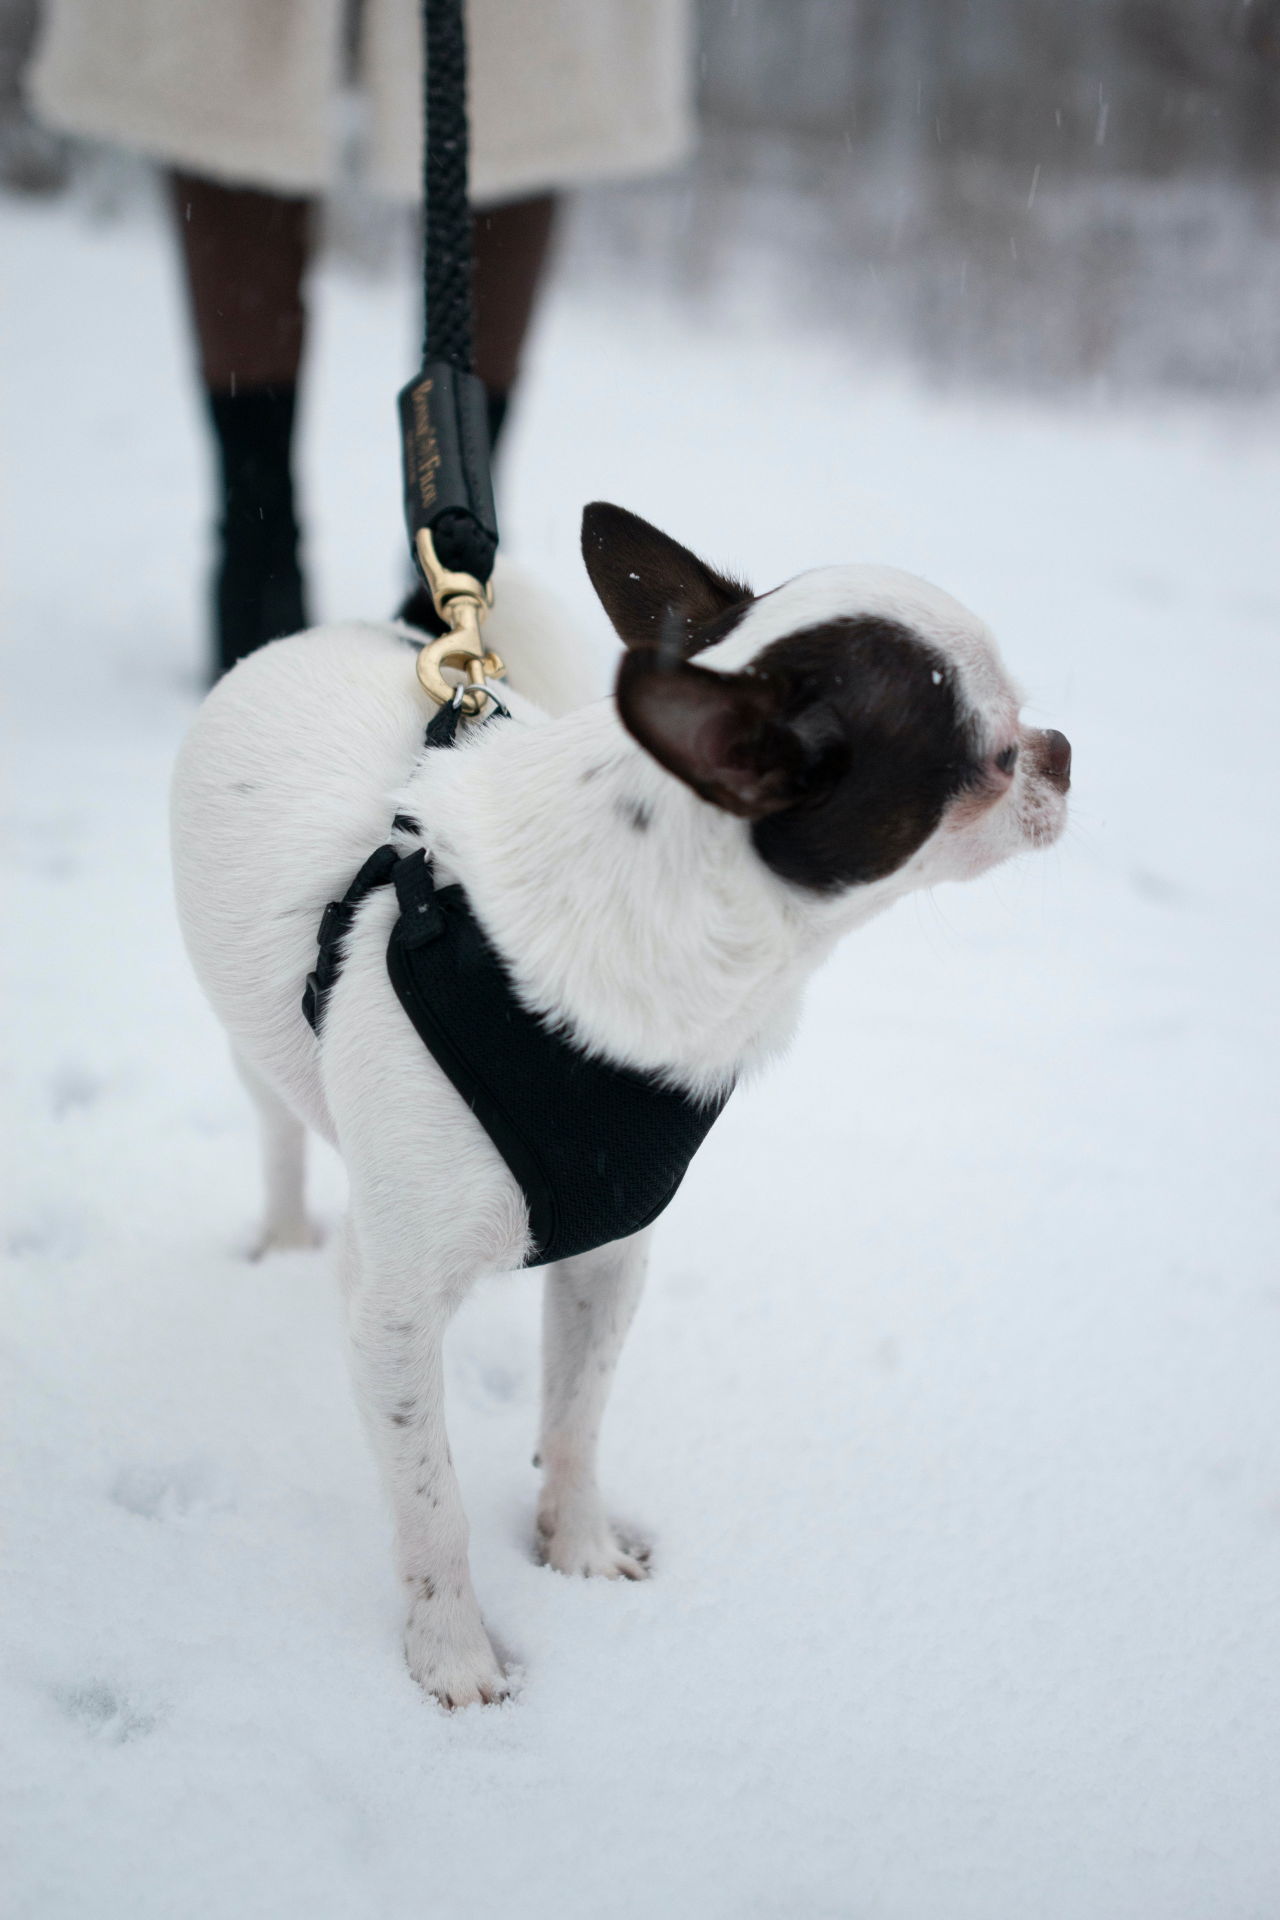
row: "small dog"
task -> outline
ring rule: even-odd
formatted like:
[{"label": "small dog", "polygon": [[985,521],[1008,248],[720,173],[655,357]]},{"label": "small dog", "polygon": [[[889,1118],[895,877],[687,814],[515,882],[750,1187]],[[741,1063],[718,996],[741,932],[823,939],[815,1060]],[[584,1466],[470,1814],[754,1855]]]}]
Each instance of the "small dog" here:
[{"label": "small dog", "polygon": [[[173,847],[180,918],[197,975],[223,1023],[263,1124],[267,1201],[262,1249],[312,1244],[303,1195],[305,1126],[340,1147],[352,1189],[341,1260],[356,1387],[394,1512],[398,1566],[409,1598],[405,1645],[411,1675],[449,1707],[499,1698],[505,1687],[470,1581],[467,1531],[444,1426],[441,1342],[450,1317],[478,1275],[520,1267],[532,1246],[525,1195],[484,1129],[414,1032],[388,981],[387,950],[398,902],[386,887],[359,906],[318,1039],[299,1011],[322,912],[380,844],[426,848],[438,884],[459,883],[523,1004],[590,1054],[708,1100],[787,1046],[806,980],[838,939],[913,890],[978,875],[1019,851],[1052,843],[1065,824],[1071,748],[1061,734],[1029,728],[987,628],[942,590],[894,569],[866,565],[819,568],[759,598],[629,512],[598,502],[583,514],[583,554],[593,584],[625,648],[614,699],[580,705],[590,668],[562,618],[531,582],[504,569],[486,637],[509,664],[511,718],[463,727],[451,751],[423,751],[428,705],[415,680],[409,630],[394,624],[333,626],[272,644],[241,662],[210,694],[181,749],[173,785]],[[645,1570],[610,1528],[596,1484],[597,1441],[610,1380],[642,1287],[648,1229],[546,1269],[538,1529],[547,1563],[565,1573],[640,1578]]]}]

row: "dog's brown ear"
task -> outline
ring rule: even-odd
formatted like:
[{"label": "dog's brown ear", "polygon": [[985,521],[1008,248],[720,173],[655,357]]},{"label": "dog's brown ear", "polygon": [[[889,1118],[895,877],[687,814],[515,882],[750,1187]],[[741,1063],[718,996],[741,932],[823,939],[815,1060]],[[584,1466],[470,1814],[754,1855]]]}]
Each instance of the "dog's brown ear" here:
[{"label": "dog's brown ear", "polygon": [[620,664],[616,690],[618,709],[626,728],[659,763],[707,800],[740,817],[755,820],[785,810],[812,791],[825,757],[825,742],[816,749],[782,713],[788,690],[782,680],[748,673],[726,674],[688,664],[671,652],[646,648],[629,651]]},{"label": "dog's brown ear", "polygon": [[714,571],[686,548],[629,511],[605,502],[593,502],[584,509],[582,524],[582,553],[590,579],[617,633],[628,647],[661,647],[687,657],[726,633],[733,623],[725,617],[751,604],[751,588]]}]

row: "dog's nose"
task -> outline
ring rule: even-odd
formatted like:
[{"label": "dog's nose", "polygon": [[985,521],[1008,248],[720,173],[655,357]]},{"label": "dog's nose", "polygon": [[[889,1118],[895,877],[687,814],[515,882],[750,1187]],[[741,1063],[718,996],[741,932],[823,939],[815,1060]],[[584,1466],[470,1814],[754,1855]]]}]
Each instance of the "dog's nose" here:
[{"label": "dog's nose", "polygon": [[1041,737],[1040,762],[1045,778],[1063,795],[1069,790],[1072,758],[1072,749],[1069,741],[1060,731],[1050,729],[1044,731]]}]

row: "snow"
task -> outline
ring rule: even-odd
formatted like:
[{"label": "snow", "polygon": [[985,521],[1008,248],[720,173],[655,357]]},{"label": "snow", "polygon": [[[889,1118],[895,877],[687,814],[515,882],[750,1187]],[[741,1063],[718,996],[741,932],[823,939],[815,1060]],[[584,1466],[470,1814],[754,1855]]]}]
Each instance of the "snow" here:
[{"label": "snow", "polygon": [[[327,1251],[246,1262],[258,1184],[250,1116],[177,941],[165,859],[166,774],[198,695],[207,472],[175,267],[154,204],[103,218],[81,196],[45,209],[4,201],[0,544],[8,744],[5,1085],[11,1111],[6,1235],[6,1878],[14,1916],[342,1917],[858,1916],[860,1920],[1270,1920],[1280,1908],[1280,1504],[1274,711],[1280,687],[1276,410],[1036,408],[925,392],[904,371],[859,365],[834,335],[703,324],[696,307],[562,281],[545,306],[502,480],[506,546],[562,589],[612,655],[574,549],[582,501],[614,497],[764,587],[819,561],[876,558],[929,574],[992,621],[1038,721],[1063,727],[1076,749],[1073,828],[1055,852],[907,906],[845,945],[820,976],[788,1063],[732,1102],[665,1219],[606,1425],[602,1474],[612,1510],[653,1544],[654,1579],[638,1587],[570,1582],[532,1561],[538,1282],[522,1275],[480,1288],[450,1336],[450,1416],[482,1609],[518,1680],[510,1704],[448,1716],[417,1694],[403,1668],[386,1516],[350,1398]],[[401,581],[394,391],[411,365],[412,299],[397,273],[366,277],[321,268],[304,452],[319,612],[381,614]],[[341,1170],[324,1155],[314,1185],[330,1227],[341,1213]]]}]

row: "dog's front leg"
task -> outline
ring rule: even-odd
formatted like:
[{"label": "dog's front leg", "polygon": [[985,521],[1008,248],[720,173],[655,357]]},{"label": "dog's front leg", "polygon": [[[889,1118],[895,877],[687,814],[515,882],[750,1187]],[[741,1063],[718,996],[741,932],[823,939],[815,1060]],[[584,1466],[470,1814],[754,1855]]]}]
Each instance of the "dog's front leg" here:
[{"label": "dog's front leg", "polygon": [[647,1231],[548,1268],[545,1281],[543,1324],[543,1415],[539,1457],[545,1476],[538,1509],[538,1529],[547,1563],[565,1573],[639,1579],[646,1575],[642,1562],[624,1550],[605,1514],[596,1478],[599,1431],[617,1360],[642,1291],[650,1238]]},{"label": "dog's front leg", "polygon": [[379,1247],[350,1223],[344,1239],[345,1279],[357,1396],[375,1445],[394,1515],[397,1565],[408,1598],[404,1648],[412,1677],[450,1708],[498,1699],[507,1685],[481,1620],[468,1565],[468,1525],[454,1471],[445,1425],[442,1344],[446,1327],[473,1276],[424,1273],[418,1260],[405,1267],[405,1247]]}]

